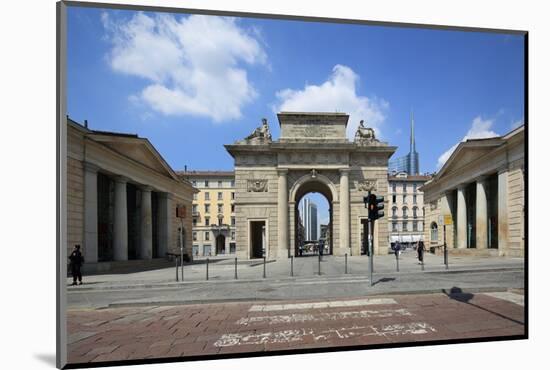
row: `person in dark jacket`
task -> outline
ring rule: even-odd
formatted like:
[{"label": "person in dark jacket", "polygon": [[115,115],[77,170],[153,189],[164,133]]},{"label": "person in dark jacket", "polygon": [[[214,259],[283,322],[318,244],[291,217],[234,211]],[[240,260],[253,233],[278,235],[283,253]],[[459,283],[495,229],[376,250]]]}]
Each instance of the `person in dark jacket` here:
[{"label": "person in dark jacket", "polygon": [[421,264],[423,263],[423,259],[424,251],[425,251],[424,244],[422,240],[420,240],[417,245],[417,249],[419,264]]},{"label": "person in dark jacket", "polygon": [[70,267],[73,279],[72,285],[77,285],[77,278],[80,286],[82,284],[82,280],[81,267],[84,261],[84,259],[80,251],[80,245],[75,245],[73,250],[69,257],[70,263]]}]

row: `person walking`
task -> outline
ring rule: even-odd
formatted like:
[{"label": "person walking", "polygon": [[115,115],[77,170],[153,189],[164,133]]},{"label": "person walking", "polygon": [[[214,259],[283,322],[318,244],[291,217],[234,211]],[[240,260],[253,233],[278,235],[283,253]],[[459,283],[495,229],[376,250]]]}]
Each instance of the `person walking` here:
[{"label": "person walking", "polygon": [[422,240],[420,240],[417,244],[417,249],[419,264],[422,264],[423,262],[424,250],[425,252],[424,244]]},{"label": "person walking", "polygon": [[70,285],[77,285],[77,278],[80,286],[82,284],[82,280],[81,267],[84,262],[84,259],[80,251],[80,245],[75,245],[74,249],[69,257],[70,263],[70,267],[73,279],[73,283]]}]

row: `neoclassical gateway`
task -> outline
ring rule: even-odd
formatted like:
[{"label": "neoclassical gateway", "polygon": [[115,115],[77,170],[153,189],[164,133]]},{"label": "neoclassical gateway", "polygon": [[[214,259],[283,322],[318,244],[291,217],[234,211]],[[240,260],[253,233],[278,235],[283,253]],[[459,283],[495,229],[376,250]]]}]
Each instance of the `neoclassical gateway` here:
[{"label": "neoclassical gateway", "polygon": [[[297,255],[296,233],[298,222],[298,205],[302,197],[311,192],[323,193],[329,203],[331,244],[329,250],[333,255],[358,255],[362,253],[361,242],[362,223],[368,216],[362,200],[369,190],[387,198],[387,172],[388,160],[397,148],[376,140],[374,131],[360,123],[353,142],[345,138],[349,115],[342,113],[306,113],[284,112],[278,114],[280,129],[280,140],[272,140],[267,120],[248,137],[225,147],[235,160],[235,182],[236,234],[237,256],[241,258],[258,258],[264,255],[270,259],[279,259]],[[381,218],[376,224],[374,232],[374,249],[376,254],[388,254],[388,218]]]}]

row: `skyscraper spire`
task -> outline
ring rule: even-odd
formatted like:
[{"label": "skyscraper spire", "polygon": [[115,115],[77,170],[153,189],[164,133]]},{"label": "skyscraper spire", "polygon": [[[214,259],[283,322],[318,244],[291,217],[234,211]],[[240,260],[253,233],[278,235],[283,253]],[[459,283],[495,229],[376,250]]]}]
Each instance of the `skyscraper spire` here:
[{"label": "skyscraper spire", "polygon": [[410,144],[410,153],[412,153],[416,152],[415,145],[414,126],[414,114],[412,108],[411,110],[411,125]]}]

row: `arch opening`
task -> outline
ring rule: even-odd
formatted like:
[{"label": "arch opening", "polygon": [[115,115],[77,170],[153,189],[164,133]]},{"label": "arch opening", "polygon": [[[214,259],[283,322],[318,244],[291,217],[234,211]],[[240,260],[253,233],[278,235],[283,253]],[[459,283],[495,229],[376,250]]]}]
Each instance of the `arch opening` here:
[{"label": "arch opening", "polygon": [[301,257],[322,254],[333,254],[333,200],[332,191],[326,183],[312,179],[301,184],[294,193],[294,231],[295,247],[294,256]]}]

